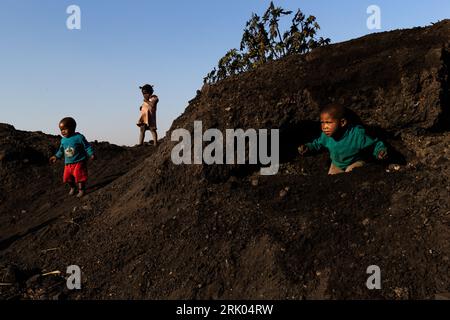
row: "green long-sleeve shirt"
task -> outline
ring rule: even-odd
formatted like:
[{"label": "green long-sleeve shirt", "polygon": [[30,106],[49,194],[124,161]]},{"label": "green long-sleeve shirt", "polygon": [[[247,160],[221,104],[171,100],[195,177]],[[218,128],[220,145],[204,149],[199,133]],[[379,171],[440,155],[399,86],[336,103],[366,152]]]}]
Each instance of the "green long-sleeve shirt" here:
[{"label": "green long-sleeve shirt", "polygon": [[349,127],[339,140],[335,140],[333,137],[329,137],[323,132],[320,137],[312,142],[306,144],[307,148],[312,151],[319,151],[323,148],[327,148],[329,150],[331,159],[333,164],[343,170],[344,170],[350,165],[357,161],[362,160],[361,155],[361,151],[370,147],[374,147],[373,155],[377,157],[380,151],[386,150],[386,147],[383,142],[377,139],[373,139],[366,134],[365,130],[362,126],[359,125],[355,126]]},{"label": "green long-sleeve shirt", "polygon": [[80,162],[86,160],[88,156],[92,156],[94,153],[93,147],[89,143],[83,135],[79,133],[74,133],[71,137],[63,138],[61,140],[61,144],[59,149],[55,156],[59,159],[64,156],[65,160],[65,164],[72,164]]}]

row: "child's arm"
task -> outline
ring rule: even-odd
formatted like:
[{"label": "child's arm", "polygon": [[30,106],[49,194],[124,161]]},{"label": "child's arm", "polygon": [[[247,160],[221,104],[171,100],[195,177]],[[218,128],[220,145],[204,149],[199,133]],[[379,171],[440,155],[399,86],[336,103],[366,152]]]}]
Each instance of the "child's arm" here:
[{"label": "child's arm", "polygon": [[50,158],[50,163],[55,164],[57,160],[62,158],[64,154],[64,149],[62,144],[60,144],[60,146],[56,154]]},{"label": "child's arm", "polygon": [[303,156],[304,155],[308,152],[310,151],[314,151],[316,152],[321,150],[325,145],[323,134],[321,136],[310,143],[304,144],[306,145],[301,145],[298,149],[299,153]]},{"label": "child's arm", "polygon": [[95,159],[94,150],[92,146],[83,135],[81,137],[83,146],[88,156],[89,156],[91,160],[93,160]]},{"label": "child's arm", "polygon": [[156,113],[157,107],[158,101],[159,103],[159,99],[158,97],[154,97],[152,98],[151,99],[151,106],[149,112],[150,110],[150,114],[152,114]]},{"label": "child's arm", "polygon": [[374,150],[373,153],[374,157],[375,157],[380,160],[385,159],[387,156],[387,148],[383,142],[377,138],[372,138],[366,134],[365,130],[364,128],[360,128],[358,132],[358,137],[361,149],[365,149],[374,146]]},{"label": "child's arm", "polygon": [[150,114],[151,116],[150,110],[147,108],[143,108],[141,107],[140,111],[141,113],[139,118],[136,124],[139,127],[143,126],[146,124],[146,120],[150,119]]},{"label": "child's arm", "polygon": [[310,143],[305,144],[306,148],[307,146],[308,151],[313,151],[317,152],[321,150],[325,145],[324,138],[324,134],[322,133],[320,137],[314,140]]}]

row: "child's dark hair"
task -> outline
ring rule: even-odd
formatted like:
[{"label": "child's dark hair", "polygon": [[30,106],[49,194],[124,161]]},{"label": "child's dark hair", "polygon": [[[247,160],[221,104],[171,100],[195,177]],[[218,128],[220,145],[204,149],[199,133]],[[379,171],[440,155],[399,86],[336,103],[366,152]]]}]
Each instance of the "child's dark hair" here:
[{"label": "child's dark hair", "polygon": [[73,130],[75,130],[77,125],[76,120],[71,117],[65,117],[67,118],[63,118],[60,122],[60,124],[63,124],[64,126]]},{"label": "child's dark hair", "polygon": [[154,90],[152,85],[146,84],[143,86],[139,88],[144,92],[149,93],[151,95],[153,94]]},{"label": "child's dark hair", "polygon": [[348,112],[347,114],[347,110],[343,105],[335,103],[331,103],[323,107],[320,112],[321,114],[326,113],[327,113],[333,118],[338,120],[347,118]]}]

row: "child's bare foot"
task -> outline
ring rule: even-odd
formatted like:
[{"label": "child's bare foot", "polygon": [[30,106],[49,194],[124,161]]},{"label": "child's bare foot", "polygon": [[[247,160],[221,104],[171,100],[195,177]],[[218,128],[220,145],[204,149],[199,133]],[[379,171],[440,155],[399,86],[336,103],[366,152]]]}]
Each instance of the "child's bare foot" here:
[{"label": "child's bare foot", "polygon": [[81,189],[80,189],[77,195],[77,198],[81,198],[85,195],[85,191]]},{"label": "child's bare foot", "polygon": [[73,196],[75,193],[75,188],[73,187],[71,187],[69,193],[70,196]]}]

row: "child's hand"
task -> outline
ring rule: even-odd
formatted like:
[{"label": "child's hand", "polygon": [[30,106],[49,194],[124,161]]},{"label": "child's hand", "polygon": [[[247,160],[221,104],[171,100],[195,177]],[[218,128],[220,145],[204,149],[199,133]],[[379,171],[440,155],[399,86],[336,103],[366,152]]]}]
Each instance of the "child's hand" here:
[{"label": "child's hand", "polygon": [[298,147],[298,152],[299,152],[301,156],[305,155],[309,150],[307,146],[303,145],[302,145]]},{"label": "child's hand", "polygon": [[56,156],[52,156],[49,160],[49,161],[51,164],[55,164],[57,161],[57,160]]},{"label": "child's hand", "polygon": [[92,161],[96,160],[95,154],[94,156],[93,154],[90,158],[91,162]]},{"label": "child's hand", "polygon": [[388,155],[386,150],[382,150],[378,153],[378,157],[376,157],[380,160],[384,160],[386,159]]}]

